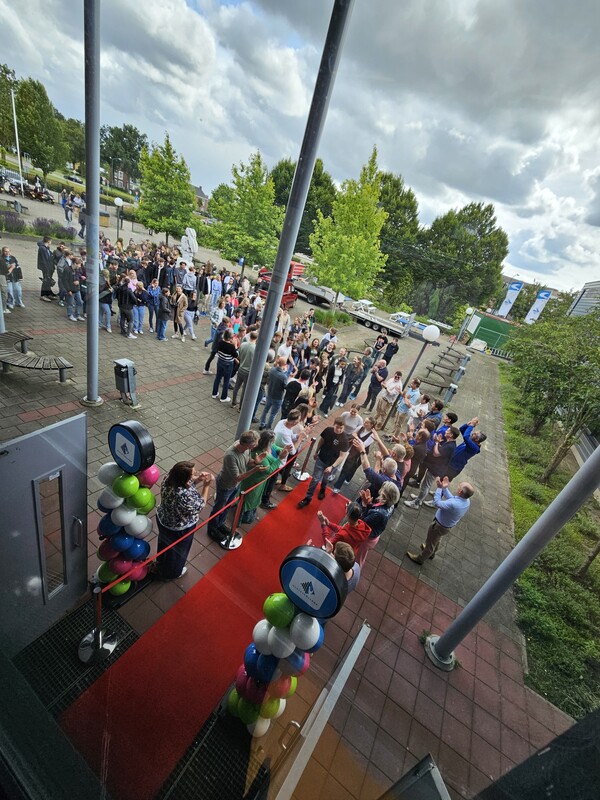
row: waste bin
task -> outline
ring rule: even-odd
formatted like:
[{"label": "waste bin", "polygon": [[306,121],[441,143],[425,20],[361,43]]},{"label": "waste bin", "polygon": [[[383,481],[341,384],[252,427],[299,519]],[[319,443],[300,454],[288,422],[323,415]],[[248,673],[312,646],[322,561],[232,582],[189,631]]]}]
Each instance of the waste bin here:
[{"label": "waste bin", "polygon": [[100,226],[108,227],[110,223],[110,215],[106,212],[100,211],[99,214],[99,222]]}]

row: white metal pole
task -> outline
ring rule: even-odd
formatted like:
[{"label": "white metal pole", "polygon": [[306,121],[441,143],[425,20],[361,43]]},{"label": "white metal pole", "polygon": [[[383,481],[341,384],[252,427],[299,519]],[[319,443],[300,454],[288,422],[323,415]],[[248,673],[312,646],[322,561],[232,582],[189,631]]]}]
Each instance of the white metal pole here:
[{"label": "white metal pole", "polygon": [[13,116],[14,121],[15,137],[16,146],[21,187],[21,195],[24,196],[24,191],[20,152],[16,111],[14,91],[15,90],[11,89],[11,93]]}]

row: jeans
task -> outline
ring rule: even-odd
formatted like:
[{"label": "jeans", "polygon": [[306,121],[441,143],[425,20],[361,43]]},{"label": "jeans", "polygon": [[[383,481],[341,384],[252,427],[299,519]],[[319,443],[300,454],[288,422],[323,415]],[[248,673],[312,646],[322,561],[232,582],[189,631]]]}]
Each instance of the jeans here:
[{"label": "jeans", "polygon": [[336,384],[327,390],[322,400],[320,407],[321,412],[325,415],[328,415],[329,411],[333,407],[336,400],[337,395],[338,385]]},{"label": "jeans", "polygon": [[239,370],[237,374],[236,382],[233,391],[233,396],[232,398],[234,405],[237,401],[238,392],[242,389],[242,394],[240,400],[242,403],[245,391],[245,386],[250,372]]},{"label": "jeans", "polygon": [[371,412],[376,404],[377,397],[381,390],[381,386],[379,385],[376,387],[369,385],[367,396],[363,405],[364,408],[368,408]]},{"label": "jeans", "polygon": [[275,400],[271,399],[267,394],[266,404],[260,419],[260,427],[272,428],[274,420],[281,408],[283,399]]},{"label": "jeans", "polygon": [[133,308],[119,308],[120,316],[120,328],[122,336],[128,336],[131,334],[131,330],[133,322]]},{"label": "jeans", "polygon": [[76,316],[82,316],[83,312],[83,303],[80,291],[77,291],[67,295],[67,313],[68,317]]},{"label": "jeans", "polygon": [[212,394],[213,396],[218,394],[220,381],[223,380],[223,386],[221,394],[221,399],[223,400],[227,398],[229,385],[233,369],[233,362],[226,362],[221,358],[217,358],[217,366],[215,379],[213,385],[213,389]]},{"label": "jeans", "polygon": [[151,305],[148,306],[149,316],[149,328],[158,330],[158,307]]},{"label": "jeans", "polygon": [[[161,577],[168,580],[178,578],[181,574],[186,562],[193,539],[193,535],[189,535],[188,537],[162,555],[158,556],[157,560],[159,572]],[[157,517],[157,523],[159,531],[157,550],[159,551],[181,538],[185,533],[194,529],[198,523],[194,523],[182,530],[175,530],[167,528],[161,524]]]},{"label": "jeans", "polygon": [[156,327],[157,339],[161,341],[165,341],[167,337],[165,336],[166,332],[168,320],[157,320]]},{"label": "jeans", "polygon": [[9,309],[16,305],[17,306],[22,306],[22,284],[20,281],[12,282],[7,280],[7,302],[6,304]]},{"label": "jeans", "polygon": [[135,306],[133,309],[133,333],[142,332],[143,325],[145,313],[145,306]]},{"label": "jeans", "polygon": [[324,475],[325,469],[329,466],[323,462],[317,457],[315,461],[312,478],[307,491],[305,500],[311,500],[318,484],[321,483],[320,493],[325,491],[329,475]]},{"label": "jeans", "polygon": [[211,328],[210,337],[204,341],[204,345],[207,346],[212,342],[214,341],[216,334],[216,330],[217,330],[216,326],[211,326]]},{"label": "jeans", "polygon": [[420,507],[423,501],[427,499],[428,492],[433,485],[435,481],[435,476],[433,475],[427,470],[424,476],[421,481],[420,490],[418,496],[414,501],[416,505]]},{"label": "jeans", "polygon": [[101,327],[105,327],[107,331],[111,331],[111,306],[105,303],[99,303],[99,323]]},{"label": "jeans", "polygon": [[193,326],[195,311],[190,311],[186,310],[184,313],[184,326],[183,333],[189,333],[192,339],[196,338]]},{"label": "jeans", "polygon": [[[209,522],[207,528],[208,532],[216,533],[225,522],[229,509],[226,510],[219,514],[218,513],[223,508],[233,499],[237,492],[237,486],[229,488],[223,488],[220,484],[219,478],[217,476],[216,485],[216,495],[214,504],[211,512],[211,516],[218,514],[216,517]],[[219,539],[224,535],[219,531]]]}]

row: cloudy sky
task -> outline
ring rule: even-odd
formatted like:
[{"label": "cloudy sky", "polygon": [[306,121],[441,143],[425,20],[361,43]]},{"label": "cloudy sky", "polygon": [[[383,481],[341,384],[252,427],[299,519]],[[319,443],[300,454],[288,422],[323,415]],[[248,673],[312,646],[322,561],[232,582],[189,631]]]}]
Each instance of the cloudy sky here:
[{"label": "cloudy sky", "polygon": [[[418,196],[421,222],[427,225],[439,214],[472,201],[492,202],[511,242],[505,273],[564,289],[579,288],[585,281],[600,280],[600,47],[600,4],[595,0],[394,0],[356,0],[320,148],[325,166],[337,182],[356,176],[376,143],[381,168],[401,174]],[[283,156],[297,158],[333,0],[102,0],[102,121],[109,124],[133,123],[155,141],[162,140],[166,129],[190,166],[193,181],[209,191],[230,177],[230,167],[259,149],[270,167]],[[83,2],[79,0],[0,0],[4,60],[22,76],[31,76],[44,82],[52,101],[63,114],[83,119]]]}]

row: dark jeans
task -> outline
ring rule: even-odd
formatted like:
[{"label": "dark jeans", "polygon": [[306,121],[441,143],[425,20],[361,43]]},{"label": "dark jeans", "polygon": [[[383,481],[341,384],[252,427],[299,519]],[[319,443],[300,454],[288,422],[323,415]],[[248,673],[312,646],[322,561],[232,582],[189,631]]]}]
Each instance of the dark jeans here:
[{"label": "dark jeans", "polygon": [[326,416],[334,405],[337,397],[338,385],[336,384],[326,391],[325,395],[323,397],[320,407],[321,412]]},{"label": "dark jeans", "polygon": [[166,333],[168,320],[157,320],[156,327],[157,339],[161,340],[166,340]]},{"label": "dark jeans", "polygon": [[266,403],[260,419],[260,426],[263,427],[272,428],[274,420],[281,408],[282,404],[282,399],[278,400],[273,400],[267,395]]},{"label": "dark jeans", "polygon": [[222,358],[218,358],[217,363],[216,375],[214,380],[212,392],[213,396],[218,394],[220,381],[223,380],[223,385],[221,395],[221,399],[226,399],[228,395],[229,384],[233,370],[233,362],[224,362]]},{"label": "dark jeans", "polygon": [[367,397],[363,405],[364,408],[368,408],[368,410],[372,411],[375,405],[378,396],[381,390],[381,386],[373,387],[370,385],[368,390]]},{"label": "dark jeans", "polygon": [[237,374],[236,382],[233,390],[233,394],[232,399],[235,404],[237,401],[238,392],[241,390],[241,395],[240,402],[243,402],[243,399],[245,391],[245,387],[250,372],[239,370]]},{"label": "dark jeans", "polygon": [[41,296],[53,297],[52,286],[52,282],[54,270],[53,267],[49,269],[45,269],[42,271],[42,284],[40,293],[40,297]]},{"label": "dark jeans", "polygon": [[[187,560],[194,535],[190,535],[162,555],[158,557],[157,561],[160,576],[165,579],[173,579],[180,576]],[[197,522],[182,530],[174,530],[164,527],[157,518],[157,523],[159,531],[157,550],[159,551],[181,538],[186,533],[196,528]]]},{"label": "dark jeans", "polygon": [[[211,517],[225,507],[233,498],[237,491],[237,486],[225,489],[221,487],[219,479],[217,477],[216,486],[216,495],[214,504],[211,513]],[[224,525],[229,509],[218,515],[208,523],[208,532],[216,533],[221,525]]]},{"label": "dark jeans", "polygon": [[316,458],[312,476],[306,495],[306,499],[311,500],[318,485],[320,482],[320,492],[325,492],[329,476],[324,474],[324,470],[329,466],[323,462],[318,457]]},{"label": "dark jeans", "polygon": [[131,332],[133,321],[133,308],[123,308],[119,307],[120,317],[120,328],[122,336],[128,336]]}]

